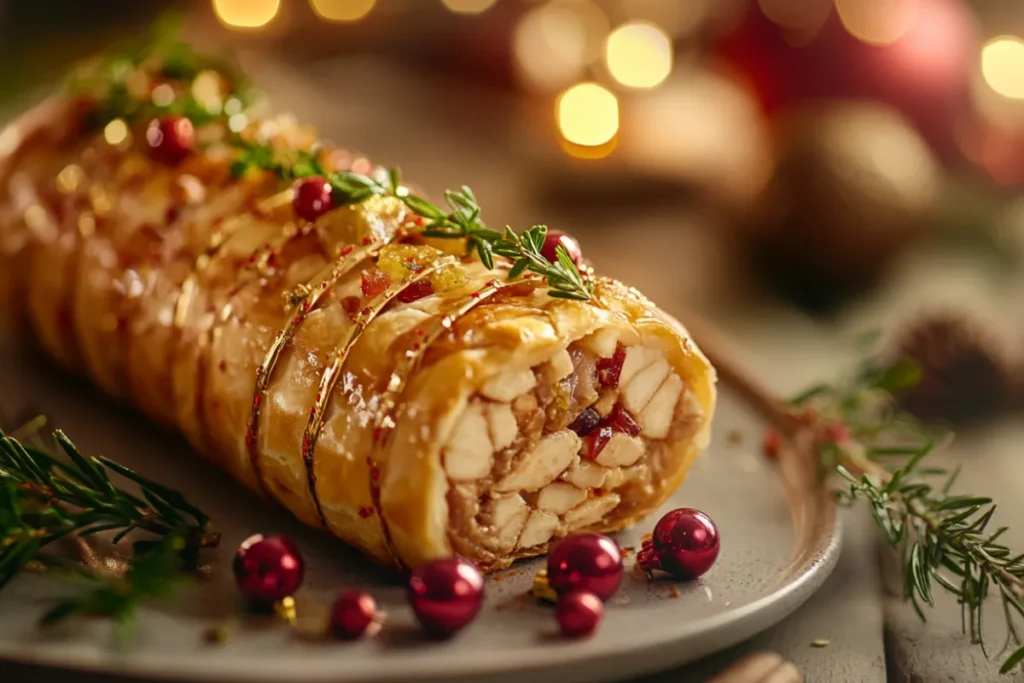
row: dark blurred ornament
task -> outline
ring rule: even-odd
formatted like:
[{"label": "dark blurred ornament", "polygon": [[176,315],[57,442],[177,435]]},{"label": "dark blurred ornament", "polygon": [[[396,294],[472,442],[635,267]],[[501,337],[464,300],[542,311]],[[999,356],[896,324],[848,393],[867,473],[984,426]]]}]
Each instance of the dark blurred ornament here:
[{"label": "dark blurred ornament", "polygon": [[584,591],[575,591],[559,597],[555,609],[555,615],[563,635],[570,637],[581,637],[593,633],[599,625],[603,615],[604,607],[601,599],[592,593]]},{"label": "dark blurred ornament", "polygon": [[690,508],[681,508],[669,512],[659,520],[650,538],[645,539],[637,556],[637,562],[648,576],[657,571],[665,572],[677,580],[691,580],[699,577],[708,571],[717,559],[720,547],[719,533],[715,524],[704,512]]},{"label": "dark blurred ornament", "polygon": [[[959,121],[970,112],[969,83],[976,65],[979,46],[977,21],[970,4],[962,0],[918,0],[900,17],[898,2],[876,3],[876,14],[892,10],[889,20],[903,24],[898,27],[875,26],[887,36],[869,37],[855,37],[844,24],[843,13],[832,8],[833,0],[808,0],[799,4],[784,0],[750,2],[743,20],[717,43],[715,52],[746,78],[767,112],[773,116],[808,100],[847,98],[882,100],[899,109],[918,128],[944,159],[958,157],[955,133]],[[866,0],[840,0],[836,2],[862,15],[868,11],[855,5]]]},{"label": "dark blurred ornament", "polygon": [[575,591],[586,591],[592,593],[602,600],[608,600],[615,592],[621,582],[623,571],[622,556],[617,544],[609,537],[594,533],[583,532],[572,534],[560,541],[548,555],[547,568],[547,579],[549,584],[560,596]]},{"label": "dark blurred ornament", "polygon": [[253,604],[268,605],[292,596],[301,586],[304,574],[304,561],[298,548],[292,540],[284,536],[265,536],[257,534],[243,541],[236,553],[233,567],[237,585],[244,598]]},{"label": "dark blurred ornament", "polygon": [[912,361],[920,368],[920,382],[897,397],[901,406],[922,419],[960,423],[991,416],[1009,408],[1013,398],[1013,379],[1009,364],[986,331],[962,315],[943,313],[921,319],[906,330],[896,342],[896,354]]},{"label": "dark blurred ornament", "polygon": [[575,265],[579,266],[582,259],[581,249],[578,241],[570,235],[561,231],[549,229],[546,234],[541,253],[547,260],[553,263],[557,263],[557,248],[560,246],[564,248],[570,259]]},{"label": "dark blurred ornament", "polygon": [[745,231],[749,249],[758,268],[791,297],[809,306],[826,306],[875,282],[893,260],[919,235],[935,197],[940,173],[926,144],[898,113],[882,104],[837,102],[804,108],[780,121],[774,175],[755,204]]},{"label": "dark blurred ornament", "polygon": [[337,638],[344,640],[356,640],[367,634],[378,622],[378,616],[375,599],[368,594],[360,591],[348,590],[340,593],[334,603],[330,615],[329,629],[332,635]]},{"label": "dark blurred ornament", "polygon": [[472,563],[456,558],[443,558],[423,564],[413,572],[409,580],[408,600],[417,618],[428,635],[443,638],[453,635],[467,626],[478,614],[483,603],[484,582],[481,573]]}]

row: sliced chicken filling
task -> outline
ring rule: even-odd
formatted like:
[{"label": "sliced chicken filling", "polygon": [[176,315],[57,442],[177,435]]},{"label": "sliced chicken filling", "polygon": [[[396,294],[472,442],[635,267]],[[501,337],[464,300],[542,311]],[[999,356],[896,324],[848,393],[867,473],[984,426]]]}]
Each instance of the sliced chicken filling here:
[{"label": "sliced chicken filling", "polygon": [[487,382],[470,401],[441,452],[449,482],[450,541],[455,552],[489,567],[498,558],[542,554],[552,540],[583,529],[599,530],[632,511],[634,500],[647,500],[640,492],[661,478],[671,444],[691,438],[700,429],[705,417],[695,397],[659,350],[637,345],[625,347],[609,329],[576,342],[535,368],[504,372]]}]

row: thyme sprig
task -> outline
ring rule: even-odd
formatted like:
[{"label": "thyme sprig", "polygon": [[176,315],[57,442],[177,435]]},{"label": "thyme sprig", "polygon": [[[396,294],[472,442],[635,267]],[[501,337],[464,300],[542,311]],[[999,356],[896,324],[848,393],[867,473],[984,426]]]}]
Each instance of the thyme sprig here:
[{"label": "thyme sprig", "polygon": [[256,169],[274,173],[281,181],[292,181],[305,177],[322,176],[331,184],[333,204],[341,206],[359,203],[373,196],[390,196],[398,198],[413,212],[425,220],[422,235],[429,238],[466,239],[467,251],[476,254],[486,268],[494,269],[496,255],[513,261],[508,276],[512,280],[529,271],[545,277],[550,287],[549,293],[551,297],[587,301],[593,293],[593,284],[583,277],[561,244],[556,249],[556,258],[553,263],[542,253],[548,227],[536,224],[519,235],[507,225],[503,233],[488,227],[481,218],[481,208],[473,191],[467,186],[445,192],[446,210],[411,192],[401,184],[399,169],[382,169],[371,176],[350,171],[329,173],[321,164],[316,150],[282,150],[271,144],[249,142],[237,135],[233,143],[241,152],[230,170],[235,177],[241,177]]},{"label": "thyme sprig", "polygon": [[[199,549],[216,545],[220,537],[211,527],[208,516],[178,492],[103,457],[85,457],[61,431],[52,433],[56,450],[51,453],[39,439],[21,441],[0,431],[0,589],[32,562],[87,583],[93,589],[82,597],[61,603],[46,618],[51,621],[82,611],[127,619],[139,598],[161,593],[164,587],[177,582],[196,566]],[[98,569],[70,564],[47,550],[59,539],[75,537],[81,541],[101,532],[113,533],[112,543],[116,545],[134,532],[143,532],[144,537],[133,541],[131,567],[123,577],[114,577]],[[133,484],[138,494],[127,489],[126,484]]]},{"label": "thyme sprig", "polygon": [[912,363],[878,364],[865,362],[851,381],[840,385],[819,385],[792,400],[795,405],[810,409],[821,435],[819,452],[824,466],[837,472],[843,485],[836,493],[843,503],[865,502],[888,544],[899,554],[905,596],[922,620],[926,619],[924,606],[933,606],[935,590],[944,590],[955,596],[962,609],[962,631],[989,656],[989,648],[983,637],[983,622],[988,606],[985,601],[991,595],[998,599],[1008,632],[1000,654],[1008,653],[999,671],[1008,673],[1024,661],[1024,645],[1020,637],[1020,624],[1024,618],[1024,554],[1016,554],[1000,540],[1008,527],[993,528],[992,520],[997,507],[990,497],[951,493],[959,471],[926,465],[926,459],[950,437],[942,430],[923,423],[898,408],[893,396],[917,383],[919,373]]},{"label": "thyme sprig", "polygon": [[[587,301],[593,293],[593,284],[584,278],[563,247],[558,245],[554,262],[542,254],[547,228],[536,224],[519,235],[508,226],[503,233],[488,227],[481,219],[479,202],[468,187],[445,192],[446,210],[400,186],[398,170],[382,170],[373,176],[350,172],[328,172],[320,162],[319,149],[292,149],[229,130],[225,141],[237,154],[230,171],[237,178],[257,170],[273,173],[284,183],[311,176],[323,176],[331,183],[335,206],[357,204],[373,196],[396,196],[426,222],[423,233],[427,237],[466,240],[467,252],[476,254],[488,269],[495,269],[495,254],[512,260],[510,279],[529,271],[547,278],[552,297]],[[132,124],[170,114],[185,116],[195,124],[218,123],[229,129],[229,117],[249,107],[256,94],[242,74],[227,61],[197,52],[181,38],[177,19],[173,17],[159,21],[145,38],[73,77],[70,90],[93,101],[92,122],[99,128],[118,118]],[[205,70],[221,74],[229,89],[222,101],[204,102],[196,98],[190,83]],[[148,79],[176,83],[173,99],[154,101],[148,84],[141,89],[133,86],[132,79],[141,73]]]}]

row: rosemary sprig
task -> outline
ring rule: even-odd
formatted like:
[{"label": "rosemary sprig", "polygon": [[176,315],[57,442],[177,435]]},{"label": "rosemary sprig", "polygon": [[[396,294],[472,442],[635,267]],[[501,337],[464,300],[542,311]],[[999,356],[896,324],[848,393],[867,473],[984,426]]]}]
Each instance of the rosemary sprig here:
[{"label": "rosemary sprig", "polygon": [[281,150],[269,144],[248,143],[238,135],[233,143],[240,149],[239,157],[232,166],[232,174],[239,178],[256,169],[273,173],[284,182],[311,176],[322,176],[331,184],[334,204],[340,206],[359,203],[373,196],[392,196],[398,198],[414,213],[426,220],[422,232],[425,237],[456,239],[465,239],[468,252],[475,252],[487,269],[495,268],[495,255],[509,259],[513,262],[507,277],[514,280],[527,270],[545,277],[550,287],[549,293],[551,297],[587,301],[593,293],[593,284],[584,278],[563,247],[557,246],[555,262],[549,261],[542,253],[547,230],[547,226],[535,225],[519,235],[507,225],[503,233],[488,227],[481,218],[481,208],[473,191],[467,186],[445,192],[447,211],[424,198],[411,193],[400,183],[400,174],[397,169],[381,170],[374,176],[351,172],[326,172],[321,165],[315,150]]},{"label": "rosemary sprig", "polygon": [[865,363],[850,382],[839,386],[819,385],[793,399],[795,404],[811,409],[820,438],[822,465],[839,473],[844,486],[836,494],[847,504],[863,500],[890,546],[900,555],[905,597],[924,621],[924,606],[934,606],[934,591],[941,588],[955,596],[961,607],[963,632],[989,656],[982,629],[989,595],[998,598],[1008,633],[1000,654],[1007,654],[1000,671],[1007,674],[1024,660],[1024,644],[1020,639],[1019,624],[1024,618],[1024,554],[1016,554],[999,540],[1008,527],[992,528],[991,521],[997,507],[989,497],[951,494],[958,472],[925,465],[926,458],[949,437],[943,431],[922,423],[896,406],[893,395],[914,385],[920,373],[911,363],[902,362],[888,365]]},{"label": "rosemary sprig", "polygon": [[[398,170],[382,170],[376,177],[352,172],[326,172],[319,159],[318,150],[290,149],[233,132],[225,140],[237,155],[230,169],[235,178],[257,170],[271,172],[284,182],[317,175],[326,177],[332,186],[334,203],[339,206],[359,203],[373,196],[394,196],[400,198],[410,210],[426,220],[423,234],[428,237],[466,240],[467,252],[476,254],[488,269],[495,268],[495,254],[512,260],[510,279],[529,271],[547,278],[552,297],[587,301],[593,293],[593,284],[584,278],[563,247],[557,247],[553,263],[542,253],[547,227],[536,225],[519,235],[507,226],[504,233],[490,228],[480,219],[480,205],[469,187],[445,192],[447,211],[401,187]],[[131,124],[169,114],[184,115],[196,125],[215,122],[227,127],[229,116],[248,107],[256,95],[241,73],[223,60],[195,52],[188,43],[180,40],[177,18],[171,16],[157,23],[148,37],[72,78],[71,91],[93,100],[92,123],[99,127],[119,118]],[[207,69],[219,73],[231,88],[224,102],[200,102],[189,87],[192,80]],[[179,85],[169,101],[155,101],[147,89],[142,95],[132,87],[131,79],[139,73]]]},{"label": "rosemary sprig", "polygon": [[[216,545],[220,537],[211,527],[208,516],[178,492],[142,476],[105,457],[85,457],[60,430],[53,433],[54,442],[65,458],[58,458],[38,442],[19,440],[0,432],[0,589],[32,562],[90,583],[94,590],[82,598],[62,603],[48,617],[49,621],[78,612],[100,613],[121,618],[129,616],[137,599],[158,593],[196,566],[199,549]],[[114,532],[112,543],[117,544],[135,531],[144,532],[150,537],[134,541],[131,567],[124,577],[116,578],[86,567],[76,567],[45,551],[50,544],[65,537],[87,538],[101,532]],[[138,495],[124,488],[118,478],[138,487]]]}]

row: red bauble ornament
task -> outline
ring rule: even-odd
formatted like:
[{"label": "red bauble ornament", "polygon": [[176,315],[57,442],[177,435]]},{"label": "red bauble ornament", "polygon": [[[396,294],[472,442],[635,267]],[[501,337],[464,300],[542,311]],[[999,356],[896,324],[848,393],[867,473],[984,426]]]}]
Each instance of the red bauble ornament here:
[{"label": "red bauble ornament", "polygon": [[176,165],[192,154],[195,144],[195,132],[192,122],[186,117],[175,115],[168,115],[153,120],[149,125],[146,132],[146,138],[151,157],[159,162],[171,165]]},{"label": "red bauble ornament", "polygon": [[444,558],[429,562],[417,568],[409,579],[408,599],[417,618],[427,634],[436,637],[449,637],[467,626],[476,616],[482,607],[484,582],[481,572],[472,564],[459,558]]},{"label": "red bauble ornament", "polygon": [[376,603],[372,596],[364,592],[353,590],[347,590],[339,594],[332,608],[330,618],[330,632],[334,637],[344,640],[356,640],[366,635],[377,622],[378,617]]},{"label": "red bauble ornament", "polygon": [[297,546],[286,536],[265,536],[258,534],[246,539],[239,547],[234,558],[234,573],[239,590],[248,601],[259,604],[269,604],[294,594],[301,585],[304,574],[304,562]]},{"label": "red bauble ornament", "polygon": [[560,596],[556,604],[555,615],[563,635],[573,637],[578,637],[591,634],[598,627],[603,615],[603,603],[597,595],[584,591],[575,591],[570,593]]},{"label": "red bauble ornament", "polygon": [[296,184],[294,196],[292,202],[293,210],[298,217],[308,221],[314,221],[333,207],[332,188],[329,182],[323,176],[311,176],[301,180]]},{"label": "red bauble ornament", "polygon": [[548,230],[542,248],[541,253],[546,259],[552,263],[557,263],[557,247],[562,246],[566,251],[570,259],[575,265],[579,266],[582,258],[581,248],[578,241],[570,235],[561,231],[555,230]]},{"label": "red bauble ornament", "polygon": [[622,557],[618,545],[609,537],[594,533],[577,533],[566,537],[549,553],[547,564],[547,576],[550,587],[561,596],[572,592],[581,591],[592,593],[602,600],[607,600],[614,594],[621,582],[623,571]]},{"label": "red bauble ornament", "polygon": [[720,546],[718,529],[712,521],[704,512],[689,508],[681,508],[669,512],[657,523],[651,538],[645,539],[637,556],[638,565],[649,575],[652,571],[662,571],[679,580],[689,580],[697,578],[709,570],[717,558]]}]

